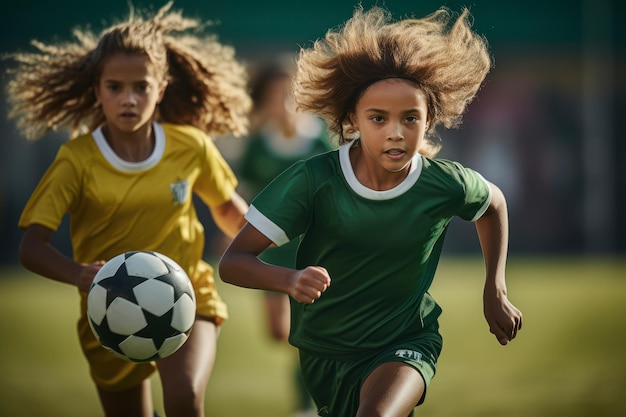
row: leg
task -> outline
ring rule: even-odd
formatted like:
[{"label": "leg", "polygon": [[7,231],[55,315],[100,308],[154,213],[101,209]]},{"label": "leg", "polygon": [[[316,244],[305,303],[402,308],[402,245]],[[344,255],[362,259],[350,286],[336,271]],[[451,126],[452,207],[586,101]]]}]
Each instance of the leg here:
[{"label": "leg", "polygon": [[197,318],[189,338],[179,350],[167,358],[157,361],[157,365],[162,383],[165,412],[168,417],[204,417],[204,403],[206,387],[212,370],[215,358],[218,329],[214,322],[203,318]]},{"label": "leg", "polygon": [[267,317],[270,334],[273,339],[279,341],[287,341],[289,335],[290,321],[290,309],[288,296],[278,293],[273,293],[269,292],[264,294]]},{"label": "leg", "polygon": [[[300,367],[299,362],[295,362],[293,372],[293,376],[295,388],[296,396],[296,402],[297,410],[302,413],[313,412],[311,411],[316,410],[314,403],[305,385]],[[316,412],[310,415],[317,414]]]},{"label": "leg", "polygon": [[[288,296],[284,294],[271,292],[265,292],[264,297],[267,315],[268,325],[272,339],[288,343],[288,339],[290,328],[290,306]],[[304,384],[301,373],[299,362],[295,361],[293,372],[294,387],[296,395],[296,408],[298,412],[304,413],[314,409],[313,402]]]},{"label": "leg", "polygon": [[150,379],[146,379],[139,385],[133,388],[123,391],[107,391],[98,387],[98,394],[105,413],[106,417],[129,417],[133,416],[140,417],[153,417],[153,410]]},{"label": "leg", "polygon": [[377,367],[366,379],[361,389],[359,407],[356,417],[408,417],[425,392],[425,383],[421,374],[412,366],[399,362],[388,362]]}]

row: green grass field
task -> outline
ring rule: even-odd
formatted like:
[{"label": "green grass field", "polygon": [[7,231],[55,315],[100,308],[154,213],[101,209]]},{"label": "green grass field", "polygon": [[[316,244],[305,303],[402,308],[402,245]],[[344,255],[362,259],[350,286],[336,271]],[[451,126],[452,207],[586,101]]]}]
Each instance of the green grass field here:
[{"label": "green grass field", "polygon": [[[626,261],[614,259],[588,259],[577,257],[556,259],[514,258],[509,261],[508,280],[510,299],[524,312],[524,329],[512,344],[502,348],[489,332],[482,316],[482,265],[479,259],[443,258],[432,292],[445,311],[440,321],[445,347],[426,402],[415,415],[422,417],[553,417],[626,416]],[[102,415],[76,339],[77,296],[73,288],[32,275],[17,267],[0,270],[0,417],[42,416],[85,417]],[[291,368],[296,356],[289,347],[275,344],[267,337],[259,292],[232,287],[219,282],[220,292],[229,305],[231,318],[223,328],[219,342],[217,363],[207,393],[207,416],[234,417],[287,417],[292,407]],[[154,377],[157,408],[161,409],[158,378]]]}]

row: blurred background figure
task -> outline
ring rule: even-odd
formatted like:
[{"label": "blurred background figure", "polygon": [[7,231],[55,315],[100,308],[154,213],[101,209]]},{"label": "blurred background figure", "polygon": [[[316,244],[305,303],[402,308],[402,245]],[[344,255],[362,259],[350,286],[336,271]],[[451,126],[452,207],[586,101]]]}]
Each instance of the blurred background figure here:
[{"label": "blurred background figure", "polygon": [[[291,92],[292,77],[295,69],[294,60],[291,56],[280,56],[268,61],[261,61],[250,67],[250,94],[253,101],[253,107],[250,118],[250,134],[238,165],[239,192],[250,202],[271,180],[294,163],[301,160],[331,149],[326,126],[320,118],[309,113],[297,112]],[[264,295],[264,303],[269,333],[273,340],[287,343],[290,324],[288,295],[266,291]],[[295,257],[298,241],[294,240],[288,244],[277,248],[269,248],[259,256],[266,262],[291,268],[295,267]],[[295,360],[293,369],[296,398],[296,416],[318,415],[313,409],[313,404],[302,381],[298,364]]]}]

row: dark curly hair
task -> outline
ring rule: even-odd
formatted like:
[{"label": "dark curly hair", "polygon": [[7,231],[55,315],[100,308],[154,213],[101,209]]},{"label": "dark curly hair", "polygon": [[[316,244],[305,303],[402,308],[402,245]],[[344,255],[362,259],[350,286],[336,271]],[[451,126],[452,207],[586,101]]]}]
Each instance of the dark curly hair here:
[{"label": "dark curly hair", "polygon": [[409,19],[393,22],[389,12],[377,6],[365,12],[359,5],[350,19],[336,30],[329,30],[324,38],[316,41],[312,47],[301,49],[298,57],[294,93],[299,109],[316,113],[325,119],[334,133],[338,135],[339,144],[348,143],[346,136],[351,130],[348,114],[353,112],[358,99],[365,89],[376,81],[387,78],[404,78],[412,81],[425,93],[429,100],[430,125],[425,139],[428,147],[420,152],[433,157],[442,146],[435,129],[440,123],[449,129],[458,126],[469,102],[471,102],[491,68],[491,61],[486,40],[471,30],[469,11],[465,8],[450,27],[453,14],[445,7],[421,19]]}]

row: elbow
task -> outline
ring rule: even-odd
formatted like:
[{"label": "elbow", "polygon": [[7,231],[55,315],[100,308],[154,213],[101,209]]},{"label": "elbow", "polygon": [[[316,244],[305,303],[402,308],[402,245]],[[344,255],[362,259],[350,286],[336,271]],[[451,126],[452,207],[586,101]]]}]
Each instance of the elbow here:
[{"label": "elbow", "polygon": [[31,246],[33,246],[29,244],[29,240],[26,235],[22,240],[19,248],[18,257],[20,264],[25,268],[32,271],[33,270],[32,263],[32,259],[31,252],[32,254]]},{"label": "elbow", "polygon": [[29,262],[28,257],[24,251],[20,250],[19,253],[19,263],[25,268],[30,270],[29,266]]},{"label": "elbow", "polygon": [[227,253],[225,253],[221,258],[218,265],[218,273],[220,280],[224,282],[230,284],[234,283],[229,279],[230,275],[230,269],[231,262]]}]

